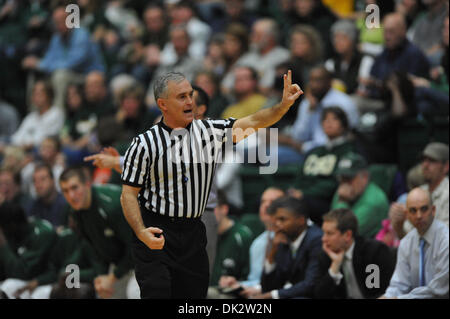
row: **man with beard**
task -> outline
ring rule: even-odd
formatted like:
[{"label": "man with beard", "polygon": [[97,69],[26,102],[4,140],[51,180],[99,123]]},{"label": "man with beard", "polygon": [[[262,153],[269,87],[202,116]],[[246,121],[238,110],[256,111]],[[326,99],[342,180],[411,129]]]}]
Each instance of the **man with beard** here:
[{"label": "man with beard", "polygon": [[33,176],[33,180],[37,195],[37,197],[31,204],[30,210],[28,212],[28,216],[33,216],[47,220],[55,227],[66,225],[66,220],[67,204],[63,195],[58,192],[55,185],[54,178],[51,168],[47,165],[42,163],[37,165],[34,170]]}]

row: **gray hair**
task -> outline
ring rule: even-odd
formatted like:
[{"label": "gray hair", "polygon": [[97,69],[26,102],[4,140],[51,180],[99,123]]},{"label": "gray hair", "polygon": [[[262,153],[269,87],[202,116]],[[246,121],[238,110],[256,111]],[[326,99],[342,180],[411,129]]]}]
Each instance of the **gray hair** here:
[{"label": "gray hair", "polygon": [[333,36],[337,33],[343,33],[349,37],[353,42],[357,42],[358,32],[357,28],[355,24],[355,23],[349,20],[339,20],[332,25],[331,30]]},{"label": "gray hair", "polygon": [[155,101],[156,101],[161,97],[166,97],[167,90],[168,84],[171,81],[177,83],[179,83],[185,80],[186,78],[182,73],[176,72],[169,72],[157,78],[154,85],[154,93]]}]

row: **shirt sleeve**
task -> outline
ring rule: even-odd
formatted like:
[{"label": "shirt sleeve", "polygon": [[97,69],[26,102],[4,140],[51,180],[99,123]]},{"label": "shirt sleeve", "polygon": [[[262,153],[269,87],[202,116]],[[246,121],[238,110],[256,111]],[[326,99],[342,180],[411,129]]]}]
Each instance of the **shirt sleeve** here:
[{"label": "shirt sleeve", "polygon": [[342,273],[338,272],[339,273],[334,273],[331,269],[330,267],[328,271],[328,272],[330,276],[334,281],[336,285],[339,285],[343,277]]},{"label": "shirt sleeve", "polygon": [[140,140],[145,138],[141,135],[133,139],[132,143],[126,152],[124,157],[123,170],[121,177],[122,183],[128,185],[136,187],[142,187],[145,183],[145,176],[147,176],[147,171],[149,167],[150,160],[150,156],[149,151],[144,141]]},{"label": "shirt sleeve", "polygon": [[407,292],[411,290],[410,280],[410,276],[411,270],[409,265],[407,261],[408,260],[407,245],[407,241],[402,240],[398,249],[397,256],[397,261],[394,273],[391,279],[389,286],[385,292],[385,296],[390,297],[395,297],[406,294]]}]

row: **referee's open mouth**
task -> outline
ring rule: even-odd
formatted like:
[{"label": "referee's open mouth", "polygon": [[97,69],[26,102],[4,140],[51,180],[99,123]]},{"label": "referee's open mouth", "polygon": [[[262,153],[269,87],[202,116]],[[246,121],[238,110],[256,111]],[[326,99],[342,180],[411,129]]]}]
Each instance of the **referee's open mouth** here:
[{"label": "referee's open mouth", "polygon": [[189,110],[184,110],[184,113],[187,114],[192,114],[193,112],[193,110],[191,109],[187,109]]}]

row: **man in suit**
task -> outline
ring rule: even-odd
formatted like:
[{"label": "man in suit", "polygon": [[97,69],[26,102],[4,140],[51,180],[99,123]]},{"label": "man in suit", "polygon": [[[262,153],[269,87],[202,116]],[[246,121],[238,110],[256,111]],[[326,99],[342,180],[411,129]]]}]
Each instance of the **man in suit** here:
[{"label": "man in suit", "polygon": [[380,242],[358,236],[358,220],[352,211],[348,209],[336,209],[323,216],[323,229],[322,246],[323,250],[319,256],[319,279],[314,292],[315,298],[338,299],[363,299],[376,298],[383,294],[388,285],[395,267],[395,255],[386,245]]},{"label": "man in suit", "polygon": [[266,255],[265,263],[261,280],[262,294],[254,296],[255,299],[276,299],[299,298],[311,298],[313,295],[313,289],[318,279],[318,255],[321,250],[321,240],[322,232],[320,228],[308,222],[308,213],[304,201],[290,197],[283,197],[274,201],[269,209],[275,212],[275,221],[276,233],[271,246]]}]

